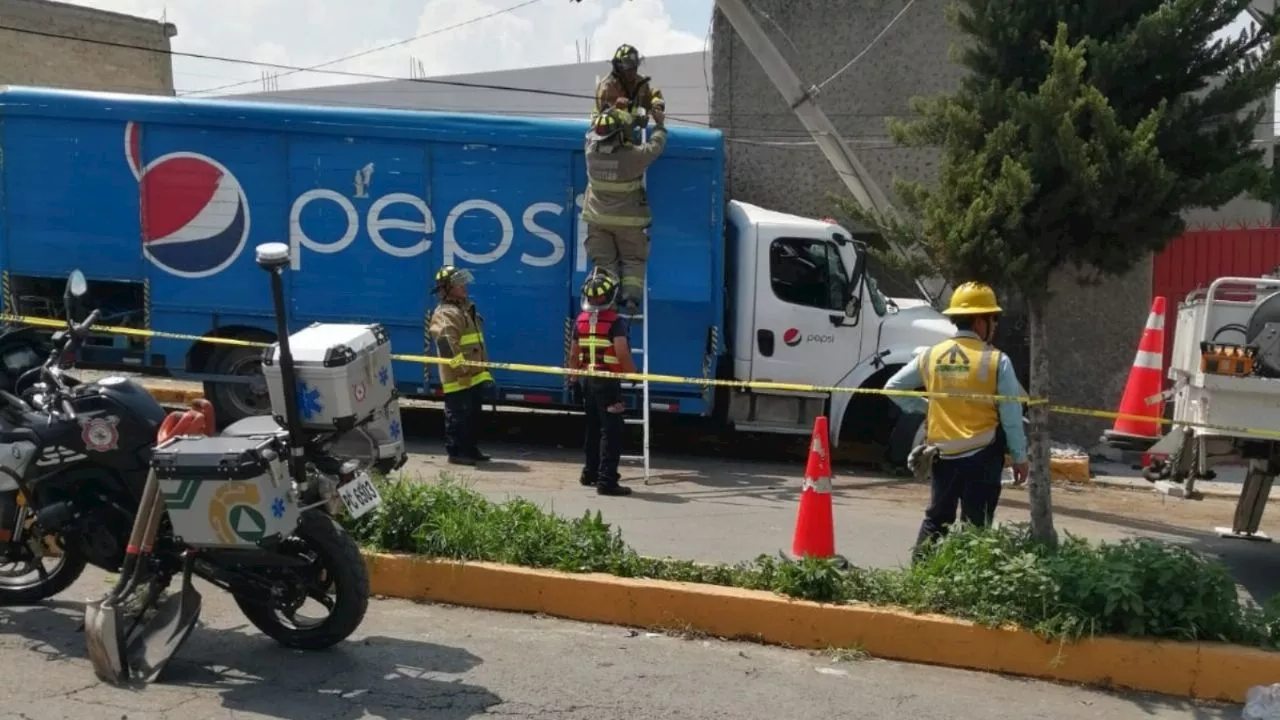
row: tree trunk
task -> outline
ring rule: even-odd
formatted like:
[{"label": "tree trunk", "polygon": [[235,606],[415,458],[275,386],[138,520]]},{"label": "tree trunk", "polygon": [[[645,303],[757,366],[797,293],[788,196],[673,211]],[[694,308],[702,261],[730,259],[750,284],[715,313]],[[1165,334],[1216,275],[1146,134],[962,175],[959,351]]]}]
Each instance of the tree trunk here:
[{"label": "tree trunk", "polygon": [[[1028,416],[1031,422],[1028,437],[1030,468],[1028,491],[1032,536],[1035,540],[1051,545],[1057,545],[1057,534],[1054,526],[1051,495],[1050,442],[1048,431],[1048,406],[1044,403],[1030,405]],[[1029,393],[1032,398],[1048,398],[1050,390],[1048,334],[1046,324],[1047,299],[1042,298],[1028,299],[1029,308],[1031,377]]]}]

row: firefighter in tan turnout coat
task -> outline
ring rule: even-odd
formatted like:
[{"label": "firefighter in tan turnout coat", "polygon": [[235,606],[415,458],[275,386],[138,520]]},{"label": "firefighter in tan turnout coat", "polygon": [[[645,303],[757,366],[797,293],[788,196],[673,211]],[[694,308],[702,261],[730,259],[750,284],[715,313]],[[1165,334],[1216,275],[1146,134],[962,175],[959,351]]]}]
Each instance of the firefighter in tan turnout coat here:
[{"label": "firefighter in tan turnout coat", "polygon": [[474,279],[470,271],[445,265],[435,275],[436,291],[439,303],[430,316],[428,332],[436,348],[436,356],[448,362],[437,365],[445,400],[445,443],[449,463],[471,466],[491,459],[479,450],[476,439],[480,418],[484,391],[494,383],[488,368],[463,366],[463,361],[484,362],[489,360],[483,334],[483,320],[467,293],[467,285]]},{"label": "firefighter in tan turnout coat", "polygon": [[588,184],[581,217],[587,226],[585,250],[595,266],[615,274],[620,278],[620,303],[622,315],[638,314],[644,290],[650,239],[648,233],[652,218],[644,183],[645,170],[663,153],[667,138],[663,110],[654,110],[656,126],[647,142],[636,146],[632,141],[632,121],[628,113],[614,108],[599,114],[588,136],[585,152]]}]

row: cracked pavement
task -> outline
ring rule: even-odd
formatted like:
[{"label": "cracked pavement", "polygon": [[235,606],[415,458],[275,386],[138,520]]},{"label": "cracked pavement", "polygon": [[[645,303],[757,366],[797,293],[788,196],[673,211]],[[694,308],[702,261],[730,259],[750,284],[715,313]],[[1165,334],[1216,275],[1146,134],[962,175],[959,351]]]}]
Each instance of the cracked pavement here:
[{"label": "cracked pavement", "polygon": [[205,605],[201,622],[157,683],[138,690],[115,688],[96,681],[84,650],[82,600],[106,592],[105,575],[92,569],[73,588],[44,606],[0,609],[0,668],[11,691],[0,717],[27,720],[193,720],[238,718],[286,718],[290,720],[549,718],[556,720],[737,720],[897,718],[951,720],[1141,718],[1238,718],[1240,709],[1189,703],[1168,698],[1105,692],[978,673],[853,657],[856,653],[816,653],[661,634],[547,618],[389,600],[373,600],[363,626],[350,641],[323,653],[286,651],[248,625],[225,593],[200,583]]}]

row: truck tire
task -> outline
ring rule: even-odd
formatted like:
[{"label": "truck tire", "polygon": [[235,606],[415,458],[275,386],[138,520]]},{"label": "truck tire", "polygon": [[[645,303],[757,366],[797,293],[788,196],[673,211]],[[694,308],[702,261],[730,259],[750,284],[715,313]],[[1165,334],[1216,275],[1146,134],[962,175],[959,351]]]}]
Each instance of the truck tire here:
[{"label": "truck tire", "polygon": [[925,423],[925,415],[916,413],[899,413],[890,436],[887,450],[888,460],[893,470],[897,472],[908,472],[907,465],[907,459],[912,449],[924,441]]},{"label": "truck tire", "polygon": [[249,347],[228,347],[215,352],[209,364],[213,373],[224,375],[236,375],[256,377],[256,382],[250,385],[214,382],[204,382],[205,395],[213,404],[217,421],[220,427],[247,417],[270,414],[270,402],[261,368],[261,350]]}]

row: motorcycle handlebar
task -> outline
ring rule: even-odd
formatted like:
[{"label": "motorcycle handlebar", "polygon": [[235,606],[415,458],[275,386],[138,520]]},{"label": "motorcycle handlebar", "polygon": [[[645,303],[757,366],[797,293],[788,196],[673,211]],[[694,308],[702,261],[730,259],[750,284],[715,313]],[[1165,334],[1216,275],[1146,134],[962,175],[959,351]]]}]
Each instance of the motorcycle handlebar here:
[{"label": "motorcycle handlebar", "polygon": [[94,309],[86,319],[81,323],[73,327],[72,331],[74,335],[81,336],[87,333],[91,327],[101,318],[101,309]]}]

